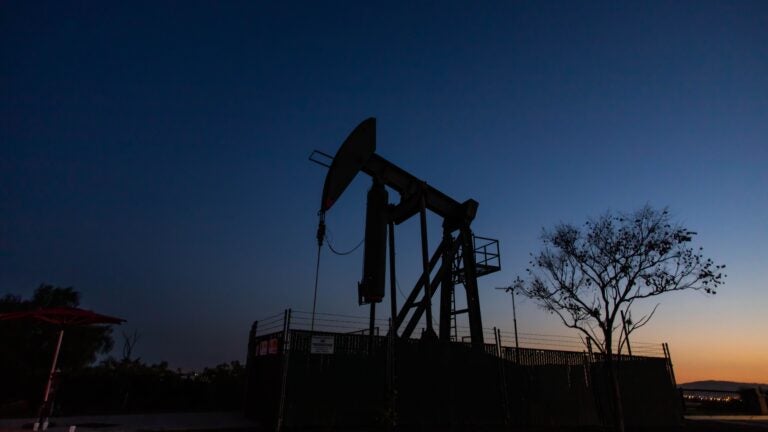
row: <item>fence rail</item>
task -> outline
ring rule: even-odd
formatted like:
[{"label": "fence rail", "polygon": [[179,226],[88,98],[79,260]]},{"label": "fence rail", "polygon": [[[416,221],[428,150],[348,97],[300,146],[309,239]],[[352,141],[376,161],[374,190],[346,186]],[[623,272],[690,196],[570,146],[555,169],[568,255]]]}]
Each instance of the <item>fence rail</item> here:
[{"label": "fence rail", "polygon": [[[268,353],[275,353],[275,346],[282,352],[286,336],[290,333],[290,350],[296,352],[310,352],[312,335],[327,335],[334,337],[334,354],[366,354],[373,350],[385,349],[388,343],[388,319],[374,319],[374,337],[370,337],[370,321],[368,317],[327,313],[316,313],[314,319],[310,312],[286,310],[283,314],[276,314],[254,322],[251,334],[251,347],[258,356],[268,346]],[[605,355],[589,347],[581,338],[572,336],[542,334],[538,333],[518,333],[516,341],[514,333],[498,330],[494,328],[484,328],[483,332],[485,340],[496,340],[494,334],[498,331],[498,343],[484,343],[483,352],[524,365],[582,365],[588,363],[605,361]],[[632,356],[624,351],[616,357],[618,361],[660,358],[668,358],[668,350],[660,343],[632,342]],[[468,334],[468,328],[460,327],[455,329],[454,342],[469,344]],[[398,339],[398,343],[418,343],[418,339]]]}]

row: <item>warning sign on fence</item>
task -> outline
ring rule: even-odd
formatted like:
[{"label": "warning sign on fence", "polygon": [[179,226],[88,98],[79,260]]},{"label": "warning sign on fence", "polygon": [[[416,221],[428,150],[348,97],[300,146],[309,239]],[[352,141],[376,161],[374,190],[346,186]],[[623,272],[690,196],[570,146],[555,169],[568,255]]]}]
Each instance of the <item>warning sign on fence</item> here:
[{"label": "warning sign on fence", "polygon": [[311,343],[311,348],[310,352],[313,354],[334,354],[334,337],[325,335],[316,335],[312,336]]}]

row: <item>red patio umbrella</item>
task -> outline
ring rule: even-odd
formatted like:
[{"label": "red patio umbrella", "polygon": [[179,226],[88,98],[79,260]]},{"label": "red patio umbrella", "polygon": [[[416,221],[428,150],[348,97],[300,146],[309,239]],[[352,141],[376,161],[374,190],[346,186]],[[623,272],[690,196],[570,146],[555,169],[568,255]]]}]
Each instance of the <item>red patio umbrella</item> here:
[{"label": "red patio umbrella", "polygon": [[92,311],[71,307],[51,307],[25,311],[20,311],[0,314],[0,321],[10,320],[33,319],[43,321],[60,326],[57,344],[54,353],[51,370],[48,379],[38,421],[34,427],[35,431],[42,423],[42,430],[47,429],[49,418],[52,405],[49,400],[56,369],[65,327],[90,325],[95,324],[120,324],[126,320],[96,313]]},{"label": "red patio umbrella", "polygon": [[91,311],[78,308],[68,307],[52,307],[48,308],[39,308],[34,310],[20,311],[0,314],[0,321],[7,320],[25,319],[27,318],[36,319],[63,326],[75,326],[95,324],[118,324],[127,321],[123,319],[100,314]]}]

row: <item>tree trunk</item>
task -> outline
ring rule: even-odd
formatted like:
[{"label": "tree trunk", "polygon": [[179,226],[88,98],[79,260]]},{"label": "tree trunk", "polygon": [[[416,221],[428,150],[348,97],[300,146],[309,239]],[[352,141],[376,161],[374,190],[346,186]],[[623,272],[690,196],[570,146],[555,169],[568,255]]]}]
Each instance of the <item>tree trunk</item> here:
[{"label": "tree trunk", "polygon": [[614,409],[614,425],[617,432],[624,432],[625,430],[623,406],[617,368],[617,364],[615,360],[611,345],[612,341],[609,336],[606,340],[606,365],[608,369],[611,386]]}]

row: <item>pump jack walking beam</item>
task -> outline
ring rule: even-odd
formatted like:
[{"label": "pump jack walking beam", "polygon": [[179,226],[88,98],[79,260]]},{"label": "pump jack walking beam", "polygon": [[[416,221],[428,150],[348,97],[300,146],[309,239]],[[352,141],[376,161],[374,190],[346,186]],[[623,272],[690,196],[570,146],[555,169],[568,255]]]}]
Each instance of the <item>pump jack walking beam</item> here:
[{"label": "pump jack walking beam", "polygon": [[462,225],[471,223],[476,214],[478,203],[474,200],[470,199],[460,204],[455,200],[375,153],[375,118],[369,118],[356,127],[345,141],[333,159],[326,177],[320,211],[324,213],[331,208],[360,170],[375,180],[395,190],[400,196],[400,203],[394,206],[390,213],[391,220],[396,224],[400,224],[419,212],[422,197],[426,208],[444,219],[444,226],[452,231],[459,229]]},{"label": "pump jack walking beam", "polygon": [[453,199],[390,162],[374,153],[361,170],[372,177],[377,179],[400,194],[402,200],[391,210],[391,218],[395,224],[399,224],[420,212],[422,198],[426,208],[444,219],[444,227],[452,231],[458,229],[464,224],[470,224],[476,215],[478,205],[477,201],[470,199],[461,204]]}]

